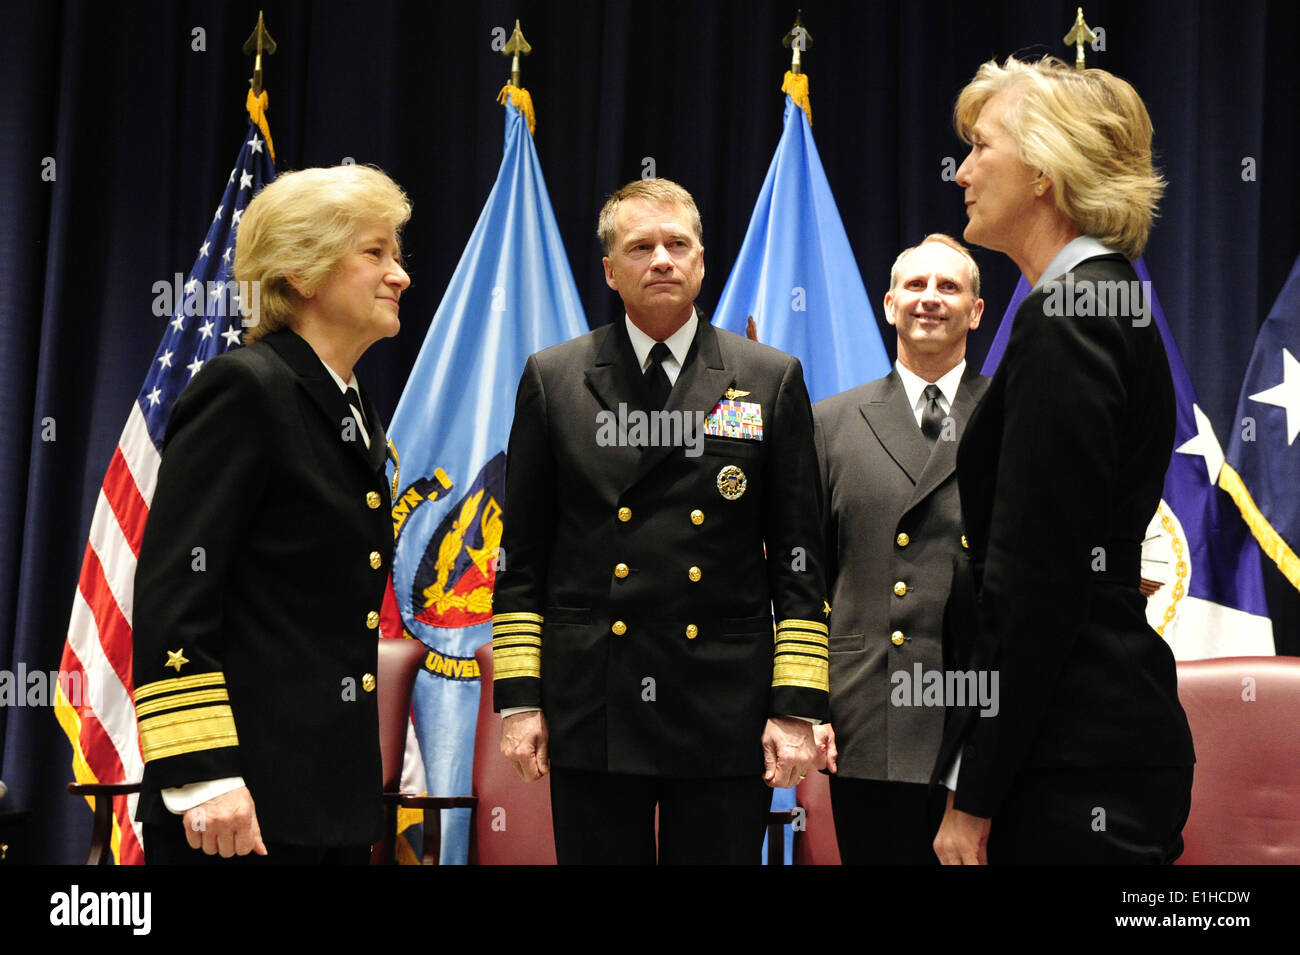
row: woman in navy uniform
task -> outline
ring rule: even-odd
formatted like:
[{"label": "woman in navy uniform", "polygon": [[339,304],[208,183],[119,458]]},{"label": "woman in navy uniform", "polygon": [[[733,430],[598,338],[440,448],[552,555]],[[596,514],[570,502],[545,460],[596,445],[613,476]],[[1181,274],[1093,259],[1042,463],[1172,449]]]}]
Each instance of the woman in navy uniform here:
[{"label": "woman in navy uniform", "polygon": [[138,817],[144,824],[146,860],[152,863],[200,862],[222,858],[292,862],[364,862],[382,827],[381,780],[375,689],[377,623],[393,546],[383,424],[352,368],[372,343],[398,333],[400,296],[410,283],[400,259],[399,233],[411,206],[402,190],[379,170],[351,165],[284,174],[252,200],[239,227],[233,273],[239,281],[258,283],[260,307],[245,335],[249,346],[218,356],[199,371],[174,405],[135,579],[134,685],[145,770]]}]

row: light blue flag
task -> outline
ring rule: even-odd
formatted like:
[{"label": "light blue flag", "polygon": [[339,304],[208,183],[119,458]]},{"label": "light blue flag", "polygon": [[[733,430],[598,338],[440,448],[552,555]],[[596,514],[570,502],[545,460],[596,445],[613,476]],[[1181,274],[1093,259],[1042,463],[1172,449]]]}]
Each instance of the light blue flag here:
[{"label": "light blue flag", "polygon": [[[529,354],[587,332],[586,320],[555,219],[525,115],[506,101],[504,157],[496,181],[439,306],[400,399],[389,430],[397,458],[393,519],[397,536],[392,578],[394,594],[404,629],[431,650],[417,679],[412,717],[430,795],[469,795],[479,689],[474,650],[491,639],[491,596],[503,518],[505,459],[517,385]],[[469,810],[443,812],[442,863],[464,863],[467,858]]]},{"label": "light blue flag", "polygon": [[[1156,514],[1151,519],[1142,548],[1142,576],[1158,586],[1148,597],[1147,622],[1170,644],[1178,660],[1245,655],[1271,655],[1275,652],[1272,627],[1265,595],[1260,551],[1226,493],[1218,487],[1225,456],[1208,417],[1201,408],[1181,354],[1168,324],[1143,259],[1133,264],[1142,285],[1142,296],[1164,344],[1175,392],[1177,412],[1174,448]],[[1015,314],[1032,289],[1022,276],[1012,297],[981,372],[992,377],[1005,353]]]},{"label": "light blue flag", "polygon": [[786,95],[783,132],[759,196],[743,243],[715,311],[714,325],[744,336],[750,315],[756,321],[758,340],[801,359],[811,400],[815,402],[889,373],[890,365],[868,296],[826,177],[805,111]]},{"label": "light blue flag", "polygon": [[[784,127],[739,252],[718,303],[713,323],[719,327],[745,336],[750,316],[755,320],[758,340],[800,359],[811,400],[815,402],[889,373],[890,365],[863,282],[816,147],[807,113],[788,94],[785,98]],[[787,810],[795,807],[795,789],[774,792],[773,810]],[[787,825],[785,859],[792,859],[792,828]]]}]

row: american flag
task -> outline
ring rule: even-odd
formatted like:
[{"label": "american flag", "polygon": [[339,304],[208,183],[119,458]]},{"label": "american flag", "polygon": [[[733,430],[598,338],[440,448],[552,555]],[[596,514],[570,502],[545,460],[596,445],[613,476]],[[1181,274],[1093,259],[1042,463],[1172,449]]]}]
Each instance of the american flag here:
[{"label": "american flag", "polygon": [[[133,591],[135,568],[159,468],[164,434],[174,400],[207,360],[239,345],[242,321],[231,276],[238,223],[250,199],[275,176],[271,143],[264,116],[266,93],[255,99],[250,91],[248,131],[218,207],[185,283],[175,279],[155,284],[155,312],[162,301],[170,304],[160,313],[172,315],[103,479],[91,524],[61,663],[55,713],[72,746],[74,778],[82,783],[138,781],[144,773],[133,700],[132,657]],[[141,832],[134,818],[137,796],[116,800],[111,847],[119,864],[143,863]]]}]

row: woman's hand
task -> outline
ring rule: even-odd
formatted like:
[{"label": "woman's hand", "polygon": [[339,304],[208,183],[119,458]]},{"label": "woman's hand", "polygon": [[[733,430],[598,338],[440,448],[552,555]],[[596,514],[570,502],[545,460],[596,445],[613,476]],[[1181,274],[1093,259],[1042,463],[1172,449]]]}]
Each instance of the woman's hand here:
[{"label": "woman's hand", "polygon": [[991,819],[975,816],[955,809],[953,805],[955,793],[949,790],[945,813],[933,845],[940,862],[945,865],[987,865],[987,846],[991,825]]}]

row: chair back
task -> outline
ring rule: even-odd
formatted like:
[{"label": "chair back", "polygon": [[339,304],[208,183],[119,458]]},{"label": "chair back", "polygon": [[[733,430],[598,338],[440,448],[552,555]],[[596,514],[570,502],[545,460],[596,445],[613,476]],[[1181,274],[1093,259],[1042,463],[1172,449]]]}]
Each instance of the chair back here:
[{"label": "chair back", "polygon": [[1183,830],[1185,850],[1178,864],[1300,864],[1300,725],[1300,659],[1285,657],[1236,657],[1178,662],[1178,692],[1192,732],[1196,755],[1190,816]]},{"label": "chair back", "polygon": [[475,736],[473,779],[474,794],[479,800],[474,816],[469,855],[470,864],[554,865],[556,861],[551,810],[549,776],[530,783],[522,781],[513,767],[500,752],[501,716],[493,711],[493,679],[492,646],[489,641],[476,651],[481,681],[479,705]]},{"label": "chair back", "polygon": [[804,810],[803,831],[796,829],[794,840],[794,865],[841,865],[841,860],[832,812],[828,776],[820,772],[810,772],[804,780],[798,784],[796,792],[797,805]]},{"label": "chair back", "polygon": [[400,783],[414,683],[421,663],[428,651],[418,639],[379,638],[378,643],[378,667],[376,687],[382,760],[383,792],[394,793],[400,791]]}]

